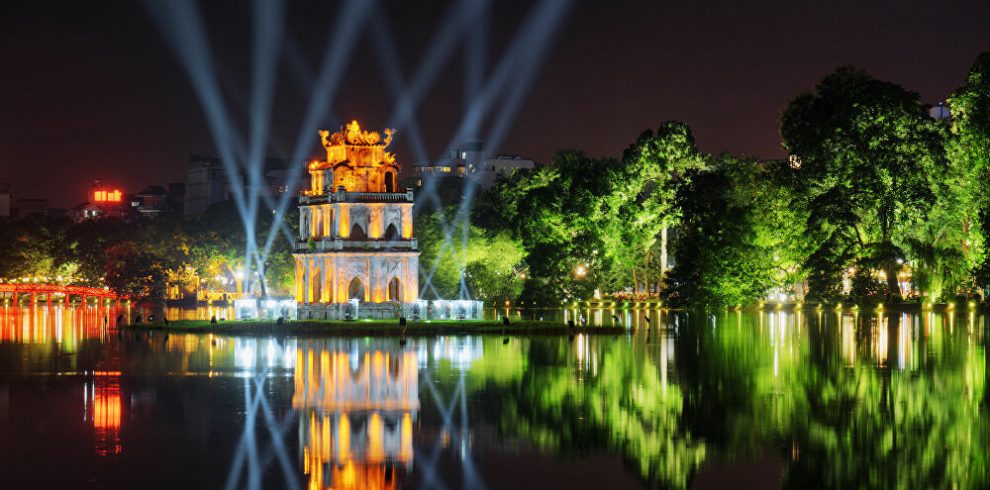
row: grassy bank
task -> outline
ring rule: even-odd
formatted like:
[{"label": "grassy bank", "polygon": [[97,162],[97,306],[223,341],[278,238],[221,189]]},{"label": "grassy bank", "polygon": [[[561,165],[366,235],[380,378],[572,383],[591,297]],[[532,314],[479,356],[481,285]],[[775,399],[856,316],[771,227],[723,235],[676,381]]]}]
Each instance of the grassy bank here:
[{"label": "grassy bank", "polygon": [[[402,336],[403,329],[396,320],[333,321],[301,320],[287,321],[281,326],[270,320],[224,321],[214,324],[204,320],[174,321],[166,325],[162,323],[147,323],[124,326],[130,331],[156,331],[186,333],[243,334],[269,335],[273,334],[284,335],[375,336],[380,337]],[[575,333],[615,335],[625,333],[627,329],[612,327],[578,327],[573,330],[560,323],[545,321],[516,321],[505,327],[500,321],[479,321],[435,320],[430,322],[420,321],[409,321],[404,332],[408,336],[465,335],[485,334],[496,335],[566,335]]]}]

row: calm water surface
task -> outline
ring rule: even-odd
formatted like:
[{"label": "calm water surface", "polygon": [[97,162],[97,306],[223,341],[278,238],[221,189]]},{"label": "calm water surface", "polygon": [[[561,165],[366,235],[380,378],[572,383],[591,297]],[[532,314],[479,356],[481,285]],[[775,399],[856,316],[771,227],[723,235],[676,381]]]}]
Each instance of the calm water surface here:
[{"label": "calm water surface", "polygon": [[114,315],[93,309],[0,310],[0,485],[4,488],[682,488],[876,487],[881,488],[985,488],[990,485],[986,319],[979,314],[790,312],[653,313],[652,323],[607,312],[586,312],[591,322],[637,324],[615,336],[416,338],[401,346],[397,339],[262,337],[118,333]]}]

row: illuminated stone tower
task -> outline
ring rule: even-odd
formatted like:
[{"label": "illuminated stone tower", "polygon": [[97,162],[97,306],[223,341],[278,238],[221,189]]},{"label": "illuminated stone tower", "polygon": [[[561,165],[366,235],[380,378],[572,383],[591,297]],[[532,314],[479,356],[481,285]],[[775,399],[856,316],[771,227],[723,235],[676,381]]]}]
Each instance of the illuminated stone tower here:
[{"label": "illuminated stone tower", "polygon": [[379,133],[364,131],[355,120],[336,132],[320,131],[327,159],[309,163],[310,188],[299,196],[300,234],[295,253],[296,275],[295,297],[299,305],[299,318],[339,319],[346,318],[394,318],[401,309],[409,308],[418,298],[418,251],[412,225],[413,193],[411,189],[398,190],[398,167],[394,154],[384,151],[392,139],[393,131],[386,128],[383,139]]}]

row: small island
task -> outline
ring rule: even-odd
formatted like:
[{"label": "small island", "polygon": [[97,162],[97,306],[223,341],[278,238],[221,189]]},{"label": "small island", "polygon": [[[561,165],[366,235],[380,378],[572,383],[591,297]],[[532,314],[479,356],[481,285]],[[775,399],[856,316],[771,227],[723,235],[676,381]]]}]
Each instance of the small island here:
[{"label": "small island", "polygon": [[188,320],[163,323],[132,324],[125,327],[127,331],[142,332],[155,331],[164,332],[257,335],[316,335],[389,337],[457,335],[556,335],[590,334],[597,335],[620,335],[628,332],[627,328],[592,326],[569,326],[560,322],[531,320],[516,321],[505,325],[500,321],[477,320],[468,322],[457,320],[409,321],[404,327],[395,320],[367,320],[355,321],[333,320],[289,320],[279,325],[275,320],[260,320],[222,321],[212,324],[209,320]]}]

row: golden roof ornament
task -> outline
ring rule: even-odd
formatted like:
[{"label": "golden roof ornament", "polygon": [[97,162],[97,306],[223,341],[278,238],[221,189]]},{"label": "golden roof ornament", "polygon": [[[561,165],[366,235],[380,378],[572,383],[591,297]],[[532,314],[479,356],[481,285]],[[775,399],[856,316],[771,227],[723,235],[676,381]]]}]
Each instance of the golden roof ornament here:
[{"label": "golden roof ornament", "polygon": [[333,146],[348,145],[377,146],[387,147],[390,144],[395,133],[394,129],[387,128],[383,131],[385,136],[383,140],[379,132],[362,130],[358,122],[354,120],[348,123],[337,132],[331,133],[327,130],[320,130],[319,132],[324,147],[328,149]]}]

